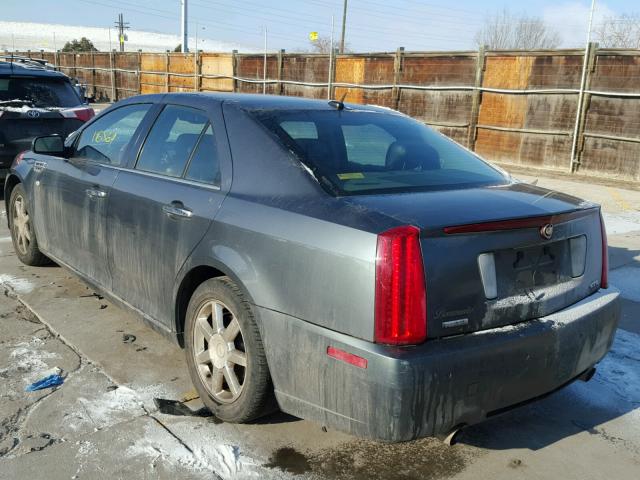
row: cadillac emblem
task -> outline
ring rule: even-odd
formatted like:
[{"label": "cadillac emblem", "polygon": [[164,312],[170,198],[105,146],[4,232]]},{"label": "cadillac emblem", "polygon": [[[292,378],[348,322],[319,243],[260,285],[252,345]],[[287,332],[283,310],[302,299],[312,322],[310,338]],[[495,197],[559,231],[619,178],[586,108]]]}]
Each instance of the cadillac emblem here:
[{"label": "cadillac emblem", "polygon": [[554,228],[552,224],[546,224],[540,228],[540,233],[541,237],[547,240],[551,239],[553,234],[553,228]]}]

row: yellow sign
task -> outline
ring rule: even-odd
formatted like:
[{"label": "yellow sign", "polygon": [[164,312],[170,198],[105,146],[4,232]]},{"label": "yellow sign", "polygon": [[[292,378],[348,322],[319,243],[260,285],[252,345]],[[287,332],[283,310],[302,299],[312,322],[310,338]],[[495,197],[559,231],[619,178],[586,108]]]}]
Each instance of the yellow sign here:
[{"label": "yellow sign", "polygon": [[317,41],[318,37],[318,32],[313,31],[315,32],[309,32],[309,40],[312,41]]},{"label": "yellow sign", "polygon": [[350,180],[361,179],[365,178],[363,173],[358,172],[355,172],[351,173],[343,173],[337,174],[337,175],[340,180]]}]

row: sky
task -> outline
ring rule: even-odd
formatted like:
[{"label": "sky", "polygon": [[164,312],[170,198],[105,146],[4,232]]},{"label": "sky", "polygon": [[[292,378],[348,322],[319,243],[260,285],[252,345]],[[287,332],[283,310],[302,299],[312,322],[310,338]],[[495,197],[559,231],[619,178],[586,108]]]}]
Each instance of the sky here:
[{"label": "sky", "polygon": [[[540,0],[514,1],[492,0],[477,1],[467,0],[448,1],[442,0],[348,0],[346,41],[352,51],[392,51],[401,46],[409,50],[467,50],[475,48],[474,35],[489,15],[506,8],[513,13],[541,17],[562,36],[563,47],[582,47],[585,42],[590,0]],[[334,37],[339,40],[342,17],[343,0],[188,0],[190,36],[219,41],[255,49],[263,48],[265,26],[267,31],[268,50],[273,51],[278,49],[297,50],[310,48],[309,33],[316,30],[321,36],[331,36],[332,15],[335,23]],[[109,28],[115,21],[118,13],[122,12],[133,29],[151,31],[178,35],[180,30],[180,0],[0,0],[2,21],[49,23]],[[595,18],[596,25],[606,17],[626,13],[640,12],[640,3],[636,0],[598,0]]]}]

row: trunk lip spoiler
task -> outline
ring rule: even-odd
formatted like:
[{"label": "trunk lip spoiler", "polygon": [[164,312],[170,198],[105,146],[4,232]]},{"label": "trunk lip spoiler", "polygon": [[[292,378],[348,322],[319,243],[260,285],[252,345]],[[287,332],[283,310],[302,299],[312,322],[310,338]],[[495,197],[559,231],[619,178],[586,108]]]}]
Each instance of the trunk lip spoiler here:
[{"label": "trunk lip spoiler", "polygon": [[452,235],[474,233],[483,233],[499,231],[533,228],[541,229],[548,225],[554,225],[590,215],[601,209],[598,207],[591,207],[586,209],[574,210],[569,212],[549,214],[529,217],[506,219],[492,221],[458,225],[444,227],[443,232],[448,235]]}]

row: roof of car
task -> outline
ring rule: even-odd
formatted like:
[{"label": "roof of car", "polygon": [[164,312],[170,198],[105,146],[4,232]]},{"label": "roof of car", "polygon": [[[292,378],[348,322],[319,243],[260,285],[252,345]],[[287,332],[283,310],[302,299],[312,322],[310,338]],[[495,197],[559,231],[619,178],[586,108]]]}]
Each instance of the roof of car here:
[{"label": "roof of car", "polygon": [[0,75],[28,76],[31,77],[44,77],[51,78],[68,79],[68,76],[61,72],[47,69],[43,66],[38,65],[35,63],[23,63],[16,61],[13,62],[0,59]]},{"label": "roof of car", "polygon": [[[207,99],[219,102],[236,104],[241,108],[249,110],[268,109],[309,110],[335,110],[336,107],[329,104],[329,100],[323,99],[314,99],[299,97],[257,94],[208,92],[206,93],[174,93],[166,94],[161,101],[166,102],[173,99],[177,100],[186,96],[197,96],[206,101]],[[344,103],[347,108],[372,111],[383,111],[395,112],[385,107]]]}]

